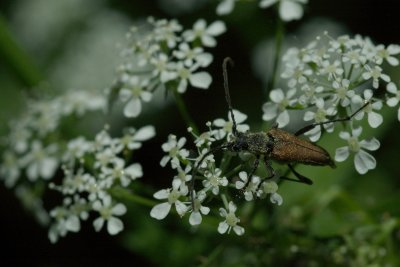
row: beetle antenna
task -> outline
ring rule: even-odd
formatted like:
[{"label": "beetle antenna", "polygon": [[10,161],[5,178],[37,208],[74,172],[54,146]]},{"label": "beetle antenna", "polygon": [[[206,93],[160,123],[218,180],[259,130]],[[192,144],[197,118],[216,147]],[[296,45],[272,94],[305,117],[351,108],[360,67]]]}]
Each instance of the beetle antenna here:
[{"label": "beetle antenna", "polygon": [[233,125],[232,127],[232,131],[234,136],[237,136],[238,132],[237,131],[237,127],[235,119],[231,102],[229,90],[228,77],[227,64],[229,63],[233,68],[234,64],[234,63],[232,59],[228,57],[226,57],[223,62],[223,66],[222,64],[223,70],[224,86],[225,92],[225,96],[228,106],[229,110]]},{"label": "beetle antenna", "polygon": [[331,120],[318,123],[314,123],[306,126],[296,132],[294,135],[297,136],[301,135],[311,130],[317,126],[327,124],[329,123],[350,121],[354,116],[364,109],[367,105],[371,104],[371,101],[367,101],[358,109],[355,112],[348,116],[347,117],[334,119]]},{"label": "beetle antenna", "polygon": [[195,199],[194,193],[195,179],[195,175],[197,171],[205,159],[210,155],[223,149],[227,147],[227,144],[222,144],[222,145],[212,149],[204,154],[200,159],[193,169],[192,172],[192,177],[189,189],[190,193],[190,197],[192,209],[193,211],[195,207],[194,204],[194,197]]}]

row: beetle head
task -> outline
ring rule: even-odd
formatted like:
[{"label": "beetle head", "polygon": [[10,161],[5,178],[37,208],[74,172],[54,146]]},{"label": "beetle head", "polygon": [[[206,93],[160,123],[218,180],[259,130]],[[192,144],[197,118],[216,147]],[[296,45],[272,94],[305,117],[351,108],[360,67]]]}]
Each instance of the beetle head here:
[{"label": "beetle head", "polygon": [[246,139],[244,134],[242,133],[237,133],[237,136],[234,136],[232,140],[228,142],[227,146],[226,146],[229,151],[236,152],[247,151],[249,147],[248,141]]}]

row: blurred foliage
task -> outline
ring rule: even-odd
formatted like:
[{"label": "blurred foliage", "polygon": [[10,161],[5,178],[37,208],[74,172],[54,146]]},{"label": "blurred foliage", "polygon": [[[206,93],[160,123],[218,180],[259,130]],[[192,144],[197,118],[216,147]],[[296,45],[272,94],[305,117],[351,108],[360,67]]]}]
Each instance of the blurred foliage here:
[{"label": "blurred foliage", "polygon": [[[281,207],[273,207],[265,202],[249,203],[239,215],[246,230],[244,237],[217,234],[218,216],[209,218],[197,229],[192,229],[185,219],[181,221],[175,213],[162,222],[149,217],[150,206],[127,203],[129,212],[123,219],[126,224],[126,230],[116,240],[104,234],[95,234],[89,226],[51,247],[45,230],[38,230],[32,219],[21,212],[22,208],[14,204],[17,200],[2,185],[0,191],[2,220],[0,228],[4,244],[11,244],[3,255],[18,253],[22,259],[38,259],[30,265],[56,263],[59,267],[76,261],[106,265],[104,258],[114,258],[113,263],[123,262],[133,264],[139,262],[147,265],[166,266],[400,266],[400,184],[398,167],[400,143],[398,136],[400,129],[394,110],[384,110],[384,126],[368,134],[377,137],[383,146],[376,154],[378,168],[363,176],[357,175],[350,160],[341,164],[335,169],[305,166],[297,166],[298,171],[313,179],[316,184],[309,186],[286,182],[280,185],[280,193],[285,200]],[[176,17],[185,25],[190,25],[198,18],[215,19],[215,2],[199,1],[193,9],[185,9],[180,13],[164,1],[92,1],[69,12],[81,9],[81,13],[65,14],[60,27],[44,29],[58,34],[47,36],[43,33],[41,42],[24,43],[29,20],[18,13],[28,0],[0,2],[0,136],[6,134],[6,123],[22,109],[26,95],[37,97],[50,97],[72,85],[82,86],[81,79],[90,73],[92,84],[86,81],[85,86],[100,90],[110,85],[113,79],[113,69],[119,60],[113,44],[123,40],[124,27],[149,15],[160,17]],[[227,110],[223,95],[220,63],[225,56],[233,57],[236,64],[231,82],[233,105],[248,114],[253,130],[261,127],[261,105],[265,100],[266,91],[251,69],[253,49],[265,38],[274,38],[275,19],[272,10],[261,10],[245,2],[238,3],[234,13],[224,18],[229,30],[219,41],[214,53],[215,59],[210,71],[214,79],[211,91],[192,91],[183,96],[189,107],[189,111],[199,125],[217,117],[225,116]],[[381,2],[356,0],[346,1],[310,1],[303,21],[288,24],[286,31],[291,37],[283,41],[295,44],[302,23],[312,23],[313,17],[322,17],[348,29],[347,34],[358,33],[369,36],[377,43],[400,43],[398,14],[394,7],[395,1],[386,0]],[[155,124],[158,136],[143,148],[137,156],[143,164],[145,174],[139,187],[133,186],[132,190],[151,198],[153,192],[169,183],[171,173],[158,167],[161,156],[161,146],[170,132],[183,136],[186,128],[174,105],[162,106],[162,116],[155,116],[160,107],[135,120],[112,122],[117,126],[133,124]],[[97,53],[91,54],[90,21],[101,18],[99,14],[110,19],[97,30],[95,35],[104,35],[100,40],[107,40],[109,44]],[[332,153],[335,140],[327,134],[319,144]],[[43,14],[55,11],[43,0],[32,0],[30,5],[41,4]],[[111,16],[118,16],[119,28],[114,31]],[[62,264],[56,258],[70,258]],[[48,43],[44,50],[36,45]],[[318,36],[324,29],[309,34]],[[39,19],[33,11],[30,19]],[[84,62],[93,62],[82,69]],[[111,26],[102,33],[104,25]],[[105,60],[98,61],[103,52]],[[29,38],[36,38],[33,31]],[[42,252],[48,248],[49,253]]]}]

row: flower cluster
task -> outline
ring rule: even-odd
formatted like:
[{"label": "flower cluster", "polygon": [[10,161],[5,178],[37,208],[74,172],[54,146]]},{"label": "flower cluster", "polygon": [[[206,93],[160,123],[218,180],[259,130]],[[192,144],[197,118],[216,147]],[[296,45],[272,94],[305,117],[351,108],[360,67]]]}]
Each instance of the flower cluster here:
[{"label": "flower cluster", "polygon": [[[259,3],[260,8],[266,8],[270,7],[274,5],[279,5],[279,15],[282,20],[287,22],[289,21],[301,19],[303,15],[303,8],[302,4],[307,4],[309,0],[260,0]],[[226,15],[232,12],[234,8],[235,4],[238,0],[222,0],[218,5],[216,10],[217,14],[222,15]]]},{"label": "flower cluster", "polygon": [[140,163],[130,163],[121,156],[132,152],[140,148],[142,142],[151,138],[155,135],[154,127],[150,126],[146,126],[138,130],[132,128],[128,129],[123,137],[119,138],[112,138],[105,129],[97,134],[93,141],[88,141],[81,136],[68,142],[66,151],[63,156],[63,166],[64,176],[60,185],[51,183],[50,186],[61,193],[64,199],[62,205],[58,206],[51,210],[50,215],[53,221],[49,231],[49,237],[52,242],[56,242],[60,236],[64,236],[69,232],[78,232],[80,229],[80,222],[88,219],[89,212],[93,211],[100,216],[92,222],[96,231],[100,231],[106,222],[108,234],[114,235],[123,230],[123,222],[116,216],[121,216],[126,212],[126,208],[124,204],[116,202],[112,196],[112,190],[117,187],[128,187],[132,181],[142,177],[143,173]]},{"label": "flower cluster", "polygon": [[10,188],[15,186],[19,179],[26,177],[30,182],[34,182],[40,179],[48,180],[53,177],[60,164],[60,152],[62,148],[57,140],[61,138],[61,133],[58,129],[62,119],[73,116],[79,117],[90,111],[100,111],[106,109],[106,98],[93,93],[78,91],[72,91],[65,94],[52,100],[36,101],[31,101],[21,118],[10,123],[10,134],[5,139],[6,148],[3,153],[2,163],[0,165],[0,175],[4,180],[5,185]]},{"label": "flower cluster", "polygon": [[[356,170],[361,174],[375,168],[376,162],[373,156],[364,150],[372,151],[379,148],[380,144],[375,138],[358,141],[363,129],[355,122],[366,117],[370,127],[375,128],[379,127],[383,121],[383,117],[379,113],[385,101],[377,96],[377,89],[386,85],[387,91],[385,95],[387,105],[393,107],[398,106],[398,93],[396,85],[392,83],[389,75],[385,73],[381,66],[386,63],[392,66],[400,65],[396,57],[400,52],[400,45],[374,45],[368,38],[364,38],[358,35],[353,38],[344,35],[334,39],[326,33],[324,38],[318,38],[302,49],[294,48],[289,49],[283,57],[283,70],[280,77],[287,81],[288,91],[286,92],[278,88],[270,91],[270,101],[263,105],[263,119],[267,121],[275,120],[279,127],[284,127],[290,123],[290,115],[289,110],[305,110],[303,120],[312,123],[322,123],[335,119],[353,116],[355,120],[347,124],[350,130],[340,133],[340,137],[348,142],[348,146],[336,149],[335,161],[343,161],[348,157],[350,152],[355,153],[354,160]],[[332,132],[334,128],[334,123],[325,123],[312,129],[306,133],[312,141],[317,141],[320,137],[322,131]]]},{"label": "flower cluster", "polygon": [[[142,169],[140,163],[128,163],[121,155],[128,156],[135,150],[139,149],[144,141],[154,136],[154,127],[149,126],[136,130],[132,128],[127,130],[124,136],[120,138],[111,138],[105,129],[98,134],[94,141],[88,141],[82,135],[66,142],[68,137],[74,134],[63,128],[66,120],[70,123],[75,118],[80,118],[89,111],[105,111],[107,104],[106,98],[100,95],[83,91],[72,91],[51,100],[30,102],[26,111],[21,118],[10,123],[10,134],[5,139],[5,145],[0,166],[0,176],[8,188],[15,188],[16,194],[26,208],[33,212],[40,223],[46,225],[52,220],[54,221],[49,230],[49,237],[52,242],[56,242],[60,236],[64,236],[69,232],[76,232],[80,230],[80,220],[87,220],[90,211],[95,211],[101,216],[93,222],[95,229],[100,230],[106,221],[109,234],[116,234],[124,228],[122,222],[116,217],[125,213],[126,209],[123,204],[114,202],[109,191],[116,187],[127,187],[134,180],[142,176]],[[63,203],[49,212],[44,209],[42,197],[49,186],[63,194]],[[52,182],[57,176],[61,166],[64,174],[61,185],[56,185]]]},{"label": "flower cluster", "polygon": [[201,89],[207,89],[213,80],[209,73],[199,70],[210,65],[213,59],[212,55],[204,50],[204,47],[214,47],[217,43],[215,37],[226,31],[225,25],[222,21],[217,21],[207,25],[206,21],[202,19],[198,20],[193,26],[193,29],[183,30],[183,27],[175,20],[156,20],[149,17],[148,24],[137,28],[133,28],[128,35],[128,45],[123,51],[123,56],[127,61],[118,68],[118,78],[110,93],[118,94],[121,101],[125,104],[123,113],[127,117],[136,117],[141,113],[142,107],[142,102],[149,102],[152,98],[154,91],[160,88],[164,88],[175,91],[179,93],[184,93],[187,89],[189,85]]},{"label": "flower cluster", "polygon": [[[167,155],[163,157],[160,163],[163,167],[169,165],[176,172],[170,188],[160,190],[154,194],[155,198],[164,201],[152,208],[150,215],[154,218],[161,220],[167,216],[174,205],[177,214],[182,217],[189,213],[189,223],[194,226],[201,224],[203,216],[213,212],[222,216],[223,220],[218,227],[218,233],[228,232],[232,229],[236,234],[242,235],[245,229],[239,225],[240,221],[237,215],[237,206],[234,202],[234,197],[243,196],[245,201],[252,201],[268,197],[272,203],[281,205],[283,201],[281,196],[277,193],[278,187],[275,177],[267,180],[255,175],[249,176],[252,166],[248,166],[248,172],[241,170],[246,168],[243,162],[234,167],[229,164],[232,155],[226,152],[219,161],[214,152],[218,146],[231,140],[233,124],[229,116],[228,120],[220,118],[207,123],[208,131],[197,135],[189,127],[189,132],[194,136],[194,146],[197,151],[192,153],[186,147],[187,139],[183,137],[178,138],[174,135],[170,135],[167,142],[163,144],[162,148]],[[243,123],[248,116],[234,109],[238,132],[244,132],[249,130],[249,126]],[[214,205],[211,200],[224,203],[222,207],[218,206],[214,209]]]}]

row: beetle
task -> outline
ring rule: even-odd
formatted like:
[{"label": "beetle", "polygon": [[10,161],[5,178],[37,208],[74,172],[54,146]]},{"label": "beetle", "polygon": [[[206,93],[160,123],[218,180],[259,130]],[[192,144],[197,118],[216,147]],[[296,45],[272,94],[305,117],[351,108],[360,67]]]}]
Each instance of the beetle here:
[{"label": "beetle", "polygon": [[278,128],[277,123],[269,131],[253,132],[238,132],[229,91],[227,67],[228,62],[233,67],[233,60],[228,57],[223,60],[223,72],[225,96],[227,102],[232,124],[232,139],[229,141],[209,151],[202,156],[192,171],[193,172],[190,189],[190,195],[193,208],[194,206],[194,181],[196,172],[207,156],[221,150],[225,150],[237,153],[240,152],[247,152],[255,156],[254,165],[249,175],[249,182],[257,169],[262,157],[269,173],[265,180],[275,176],[275,172],[271,165],[270,161],[273,160],[287,164],[290,169],[297,179],[286,177],[280,177],[280,179],[294,181],[310,185],[314,184],[312,180],[298,173],[294,168],[292,164],[296,163],[319,166],[328,166],[335,168],[335,164],[328,152],[322,147],[307,140],[298,137],[318,126],[330,123],[350,121],[355,115],[366,107],[371,102],[366,103],[349,116],[311,124],[304,127],[293,134]]}]

